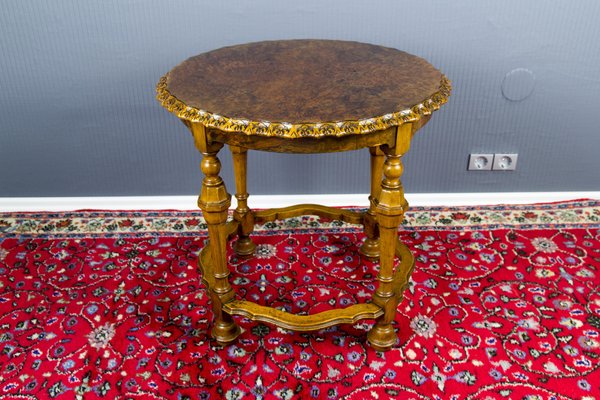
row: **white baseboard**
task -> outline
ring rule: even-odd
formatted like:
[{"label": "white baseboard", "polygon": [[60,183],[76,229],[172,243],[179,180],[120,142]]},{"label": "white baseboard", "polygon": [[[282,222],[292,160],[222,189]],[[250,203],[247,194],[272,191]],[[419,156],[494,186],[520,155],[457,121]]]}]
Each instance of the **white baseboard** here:
[{"label": "white baseboard", "polygon": [[[196,210],[197,196],[150,196],[122,197],[54,197],[0,198],[0,212],[29,211],[69,211],[87,209],[116,210],[157,210],[161,209],[180,210]],[[522,204],[560,201],[584,198],[600,199],[600,191],[588,192],[520,192],[498,193],[407,193],[406,197],[411,206],[443,206],[513,204]],[[251,195],[249,199],[250,206],[254,208],[271,208],[306,203],[321,204],[331,206],[368,206],[368,194],[334,194],[331,195]],[[232,198],[232,207],[235,207],[235,198]]]}]

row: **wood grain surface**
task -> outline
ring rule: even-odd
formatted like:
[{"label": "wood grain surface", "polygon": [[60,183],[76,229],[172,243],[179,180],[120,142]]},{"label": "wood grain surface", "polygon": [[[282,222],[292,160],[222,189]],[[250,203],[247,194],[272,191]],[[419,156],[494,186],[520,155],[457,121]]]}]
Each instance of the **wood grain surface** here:
[{"label": "wood grain surface", "polygon": [[426,99],[439,90],[442,74],[425,60],[395,49],[356,42],[325,40],[285,40],[253,43],[222,48],[190,58],[173,69],[168,75],[167,88],[170,93],[189,106],[231,118],[295,123],[310,123],[353,120],[379,116],[410,108]]}]

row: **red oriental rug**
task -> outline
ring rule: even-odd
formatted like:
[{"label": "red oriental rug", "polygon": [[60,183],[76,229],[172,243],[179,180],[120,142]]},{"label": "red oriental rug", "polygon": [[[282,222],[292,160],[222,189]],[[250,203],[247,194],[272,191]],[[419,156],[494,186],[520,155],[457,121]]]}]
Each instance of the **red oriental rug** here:
[{"label": "red oriental rug", "polygon": [[[600,201],[584,200],[540,205],[411,209],[400,237],[415,253],[417,266],[395,322],[400,341],[387,353],[374,352],[365,342],[371,320],[311,333],[296,333],[238,318],[244,331],[234,346],[220,347],[207,335],[213,312],[196,270],[196,257],[205,240],[205,226],[199,212],[124,212],[16,213],[0,214],[0,399],[93,398],[206,399],[278,398],[359,399],[600,399]],[[368,300],[374,288],[374,264],[360,257],[356,248],[363,236],[358,227],[306,216],[258,226],[254,238],[258,247],[254,258],[244,260],[231,256],[232,282],[240,296],[296,312],[308,313]]]}]

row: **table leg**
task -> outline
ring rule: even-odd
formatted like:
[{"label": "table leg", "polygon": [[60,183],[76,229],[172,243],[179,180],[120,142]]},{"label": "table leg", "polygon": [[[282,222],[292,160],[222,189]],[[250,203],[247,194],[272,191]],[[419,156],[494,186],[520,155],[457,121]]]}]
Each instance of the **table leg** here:
[{"label": "table leg", "polygon": [[240,256],[247,256],[253,254],[256,246],[249,236],[252,232],[254,228],[254,216],[248,206],[247,201],[249,196],[246,185],[247,171],[247,149],[236,146],[229,146],[232,154],[234,171],[236,186],[236,191],[235,196],[237,200],[237,206],[234,212],[234,219],[239,222],[238,229],[238,238],[233,247],[236,254]]},{"label": "table leg", "polygon": [[400,296],[397,292],[401,288],[395,288],[393,284],[395,250],[398,237],[398,228],[403,218],[405,203],[403,189],[400,179],[403,171],[403,167],[400,157],[407,151],[410,140],[410,125],[400,127],[396,145],[392,148],[384,148],[386,157],[383,169],[383,178],[376,208],[380,239],[380,268],[377,278],[379,282],[378,288],[373,296],[373,302],[384,309],[384,315],[377,319],[375,324],[367,336],[370,343],[373,348],[380,351],[385,351],[389,349],[396,343],[397,339],[392,323],[396,314],[396,310]]},{"label": "table leg", "polygon": [[221,166],[217,154],[222,145],[217,144],[205,149],[201,166],[202,171],[205,175],[200,196],[198,202],[208,226],[209,246],[211,262],[210,269],[214,277],[214,284],[210,291],[215,319],[211,334],[221,344],[231,343],[240,333],[240,329],[229,314],[225,313],[222,308],[223,304],[233,300],[235,294],[228,280],[229,272],[226,253],[227,243],[227,233],[226,224],[231,195],[227,193],[225,185],[219,174]]},{"label": "table leg", "polygon": [[369,150],[371,155],[370,159],[371,163],[370,169],[371,173],[371,186],[369,199],[370,203],[370,207],[364,216],[364,231],[366,236],[365,240],[360,248],[360,252],[365,256],[369,258],[378,258],[380,254],[379,231],[376,219],[376,211],[377,201],[381,188],[381,184],[384,159],[384,154],[379,146],[369,147]]}]

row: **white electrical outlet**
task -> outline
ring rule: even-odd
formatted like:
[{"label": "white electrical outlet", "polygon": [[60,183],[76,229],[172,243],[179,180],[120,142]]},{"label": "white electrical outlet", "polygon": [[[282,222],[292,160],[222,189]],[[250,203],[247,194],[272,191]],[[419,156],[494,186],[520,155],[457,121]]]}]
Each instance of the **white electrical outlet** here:
[{"label": "white electrical outlet", "polygon": [[493,164],[494,154],[470,154],[469,161],[468,170],[483,171],[488,171],[492,169]]},{"label": "white electrical outlet", "polygon": [[516,168],[518,158],[518,154],[496,153],[494,156],[492,170],[503,171],[514,171]]}]

